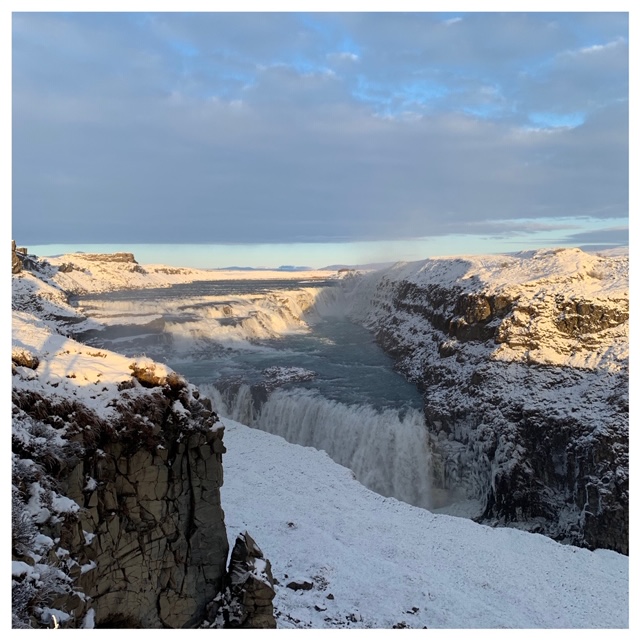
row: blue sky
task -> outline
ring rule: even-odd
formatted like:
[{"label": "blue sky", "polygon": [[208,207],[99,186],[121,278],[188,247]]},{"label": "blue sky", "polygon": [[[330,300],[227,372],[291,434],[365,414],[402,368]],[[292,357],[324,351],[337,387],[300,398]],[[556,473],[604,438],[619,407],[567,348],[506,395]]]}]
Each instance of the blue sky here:
[{"label": "blue sky", "polygon": [[202,266],[352,263],[517,250],[541,246],[605,247],[628,244],[629,32],[627,12],[558,13],[430,12],[131,13],[21,12],[18,2],[12,20],[12,236],[41,255],[102,245],[143,251],[147,261]]}]

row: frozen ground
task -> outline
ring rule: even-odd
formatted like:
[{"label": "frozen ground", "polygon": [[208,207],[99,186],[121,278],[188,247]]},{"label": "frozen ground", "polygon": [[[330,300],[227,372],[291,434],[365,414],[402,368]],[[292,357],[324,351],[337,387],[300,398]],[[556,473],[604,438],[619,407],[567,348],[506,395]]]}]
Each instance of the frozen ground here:
[{"label": "frozen ground", "polygon": [[[351,471],[333,462],[324,452],[287,443],[284,439],[224,419],[226,452],[223,459],[225,474],[222,498],[229,539],[233,542],[237,534],[248,529],[272,563],[274,576],[279,583],[275,602],[279,628],[561,628],[624,628],[628,626],[628,557],[609,551],[590,551],[557,543],[546,537],[511,529],[486,527],[462,518],[435,514],[373,493],[353,479]],[[313,589],[295,591],[285,586],[293,580],[313,582]]]},{"label": "frozen ground", "polygon": [[[246,530],[254,537],[272,563],[274,576],[278,581],[276,601],[279,628],[521,628],[626,628],[629,624],[629,558],[610,551],[591,551],[559,544],[546,537],[511,529],[493,529],[462,518],[435,514],[371,492],[354,480],[351,471],[332,462],[324,452],[287,443],[281,438],[226,420],[225,482],[222,493],[229,539]],[[86,328],[89,324],[67,305],[58,291],[26,273],[14,279],[13,354],[43,360],[37,376],[27,366],[13,383],[24,389],[39,385],[51,385],[60,396],[74,396],[105,417],[118,381],[130,376],[130,360],[108,351],[92,349],[55,333],[59,325]],[[618,291],[606,290],[611,278],[594,269],[598,264],[580,265],[579,284],[598,288],[597,297],[618,297]],[[167,274],[159,270],[158,277],[139,282],[113,276],[107,288],[170,285],[168,275],[193,280],[193,274]],[[291,590],[286,585],[293,580],[307,580],[314,584],[310,590]],[[99,282],[101,275],[82,272],[85,282]],[[39,320],[29,314],[33,300],[37,300]],[[620,346],[626,348],[625,336],[619,336]]]}]

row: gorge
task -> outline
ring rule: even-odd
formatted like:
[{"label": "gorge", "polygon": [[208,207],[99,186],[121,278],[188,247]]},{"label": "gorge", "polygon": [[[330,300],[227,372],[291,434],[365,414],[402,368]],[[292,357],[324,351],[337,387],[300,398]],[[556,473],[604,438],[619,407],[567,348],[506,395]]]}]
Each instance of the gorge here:
[{"label": "gorge", "polygon": [[[223,439],[218,413],[327,452],[373,490],[440,513],[466,516],[476,521],[541,533],[567,544],[628,553],[628,257],[601,257],[576,250],[550,251],[504,256],[432,260],[322,281],[270,282],[255,290],[203,290],[212,273],[138,265],[132,255],[112,260],[80,254],[51,260],[27,275],[14,275],[14,422],[40,420],[39,430],[59,429],[74,407],[59,408],[20,389],[37,385],[55,395],[74,382],[70,367],[59,380],[45,379],[43,351],[23,339],[30,321],[19,314],[37,313],[43,328],[76,336],[86,362],[112,359],[91,354],[123,353],[117,398],[108,384],[104,404],[116,416],[129,388],[135,392],[125,425],[115,422],[119,434],[110,452],[88,427],[95,419],[65,423],[65,439],[95,452],[79,466],[57,469],[60,494],[83,509],[68,512],[81,520],[73,541],[61,546],[79,566],[81,593],[99,603],[99,590],[85,584],[93,561],[109,574],[103,554],[126,553],[135,538],[147,575],[161,576],[149,593],[138,591],[149,604],[140,626],[191,626],[204,619],[207,605],[222,587],[227,550],[219,501]],[[108,544],[100,540],[100,553],[84,549],[82,533],[108,528],[112,513],[128,525]],[[140,459],[124,475],[116,463],[133,434],[145,434],[146,447],[132,453]],[[370,354],[340,379],[325,360],[332,346],[354,367],[353,352]],[[207,561],[190,552],[202,546],[193,536],[204,529],[219,540]],[[189,469],[187,485],[163,484],[180,467]],[[148,296],[153,285],[164,287],[163,307]],[[110,290],[146,287],[127,303],[127,293],[106,294]],[[112,602],[103,606],[112,622],[124,616]],[[200,602],[182,606],[194,590],[204,594]],[[164,519],[168,512],[184,515],[173,519],[170,532]],[[312,350],[299,347],[309,337],[317,340]],[[421,393],[390,370],[394,365]],[[376,352],[369,331],[388,355]],[[42,534],[56,541],[61,531],[50,530]],[[140,567],[124,582],[135,585]],[[17,453],[25,460],[32,442]],[[43,337],[38,344],[55,343],[56,337]],[[218,378],[226,361],[234,366]],[[194,528],[193,504],[201,522]],[[338,380],[341,397],[331,397]],[[71,308],[67,295],[80,296]],[[140,359],[141,348],[154,359]]]}]

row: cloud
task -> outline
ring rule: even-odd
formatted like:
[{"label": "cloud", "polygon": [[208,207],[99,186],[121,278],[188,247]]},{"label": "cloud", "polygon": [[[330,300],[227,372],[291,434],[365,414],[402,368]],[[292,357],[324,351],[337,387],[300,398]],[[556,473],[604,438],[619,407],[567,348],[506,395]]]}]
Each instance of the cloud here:
[{"label": "cloud", "polygon": [[622,24],[605,15],[600,40],[576,37],[576,23],[591,35],[600,23],[580,14],[558,16],[554,24],[546,14],[468,14],[449,26],[440,14],[210,14],[13,14],[13,234],[29,245],[53,242],[277,242],[407,238],[462,233],[532,233],[528,220],[591,216],[606,220],[628,216],[628,106],[625,79],[628,51]]},{"label": "cloud", "polygon": [[347,51],[340,51],[342,52],[330,53],[326,56],[331,60],[335,62],[341,62],[345,61],[352,62],[357,62],[360,58],[357,54]]},{"label": "cloud", "polygon": [[625,246],[629,244],[629,230],[626,226],[625,228],[617,228],[601,229],[593,231],[584,232],[573,234],[567,237],[567,240],[573,244],[578,243],[605,245],[614,245]]}]

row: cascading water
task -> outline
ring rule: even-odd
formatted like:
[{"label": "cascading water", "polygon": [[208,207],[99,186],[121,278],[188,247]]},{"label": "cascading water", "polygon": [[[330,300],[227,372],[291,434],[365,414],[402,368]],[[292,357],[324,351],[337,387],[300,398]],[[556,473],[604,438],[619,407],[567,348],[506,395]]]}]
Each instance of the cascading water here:
[{"label": "cascading water", "polygon": [[410,408],[403,412],[396,409],[377,410],[367,405],[349,405],[322,397],[317,391],[306,389],[278,389],[271,393],[264,404],[257,407],[250,386],[241,384],[235,393],[222,393],[212,385],[201,385],[201,391],[212,399],[213,404],[223,416],[280,436],[290,442],[323,450],[336,462],[351,469],[358,480],[372,490],[385,496],[392,496],[416,506],[427,508],[431,507],[430,484],[430,459],[423,417],[420,411]]},{"label": "cascading water", "polygon": [[[427,509],[433,505],[430,487],[430,454],[419,392],[393,371],[392,362],[375,344],[369,332],[346,319],[355,307],[365,309],[366,299],[348,287],[276,287],[269,289],[257,284],[254,292],[246,281],[238,294],[230,290],[228,282],[219,296],[213,283],[193,283],[182,296],[178,287],[162,290],[136,292],[136,305],[132,305],[127,293],[108,294],[80,301],[85,311],[103,319],[108,329],[93,338],[96,344],[133,354],[148,350],[199,386],[221,416],[283,437],[290,442],[323,450],[336,462],[350,468],[361,483],[375,491]],[[141,311],[154,321],[141,328]],[[129,325],[131,341],[122,340]]]}]

